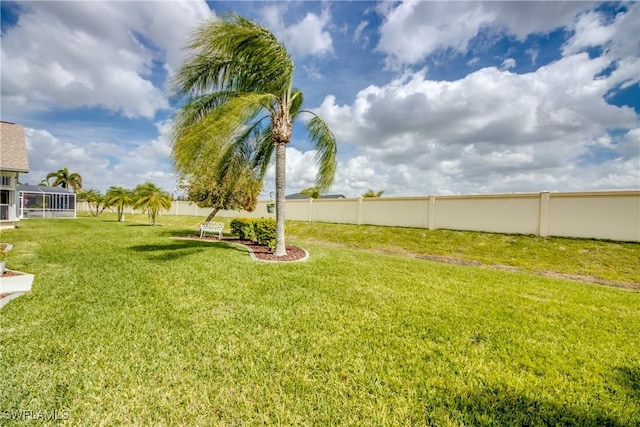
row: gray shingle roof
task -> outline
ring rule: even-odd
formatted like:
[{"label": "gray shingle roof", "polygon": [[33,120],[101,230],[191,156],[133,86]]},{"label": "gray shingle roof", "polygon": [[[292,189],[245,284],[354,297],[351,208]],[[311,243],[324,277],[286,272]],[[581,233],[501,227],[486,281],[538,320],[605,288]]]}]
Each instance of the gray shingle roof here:
[{"label": "gray shingle roof", "polygon": [[[295,193],[285,196],[285,199],[290,200],[305,200],[311,198],[306,194],[298,193]],[[327,195],[321,195],[320,198],[323,199],[345,198],[345,196],[341,194],[329,194]]]},{"label": "gray shingle roof", "polygon": [[53,186],[44,186],[36,185],[22,184],[17,186],[17,191],[20,192],[38,193],[61,194],[74,195],[75,193],[71,191],[65,189],[61,187]]},{"label": "gray shingle roof", "polygon": [[27,173],[29,169],[24,131],[22,126],[7,122],[0,121],[0,169],[10,171]]}]

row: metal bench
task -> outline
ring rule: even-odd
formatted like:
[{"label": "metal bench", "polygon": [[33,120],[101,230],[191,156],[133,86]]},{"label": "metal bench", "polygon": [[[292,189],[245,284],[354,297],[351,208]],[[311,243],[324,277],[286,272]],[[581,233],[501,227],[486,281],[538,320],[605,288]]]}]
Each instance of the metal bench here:
[{"label": "metal bench", "polygon": [[217,233],[219,239],[223,239],[223,234],[222,232],[224,228],[224,223],[214,222],[206,222],[200,225],[200,239],[204,236],[206,232],[213,233]]}]

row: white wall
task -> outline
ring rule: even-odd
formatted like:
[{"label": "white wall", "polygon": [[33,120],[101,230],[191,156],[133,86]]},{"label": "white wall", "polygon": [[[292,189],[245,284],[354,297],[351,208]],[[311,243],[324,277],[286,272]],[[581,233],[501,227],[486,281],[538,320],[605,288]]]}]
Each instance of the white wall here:
[{"label": "white wall", "polygon": [[[302,221],[412,227],[435,229],[450,229],[537,235],[604,239],[640,242],[640,190],[618,191],[555,193],[551,192],[512,194],[404,197],[290,200],[286,202],[286,219]],[[218,217],[230,217],[275,218],[275,214],[267,213],[267,201],[259,201],[254,212],[220,211]],[[188,202],[173,202],[172,208],[164,214],[207,216],[211,210],[200,208]],[[78,210],[88,210],[85,205]]]}]

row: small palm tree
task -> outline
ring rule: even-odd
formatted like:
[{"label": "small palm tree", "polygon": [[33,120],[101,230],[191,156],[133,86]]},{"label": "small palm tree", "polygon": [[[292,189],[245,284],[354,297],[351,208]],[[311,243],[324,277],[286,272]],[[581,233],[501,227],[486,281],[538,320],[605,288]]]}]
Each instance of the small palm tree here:
[{"label": "small palm tree", "polygon": [[66,189],[72,189],[75,193],[82,188],[82,177],[77,173],[70,173],[67,167],[64,168],[57,171],[49,173],[46,177],[46,180],[48,183],[51,178],[55,178],[54,182],[50,185],[55,186],[60,186]]},{"label": "small palm tree", "polygon": [[152,225],[156,226],[156,219],[161,209],[169,209],[171,206],[171,196],[166,192],[157,187],[155,184],[149,182],[140,185],[134,190],[135,200],[132,207],[135,209],[142,209],[147,211],[152,221]]},{"label": "small palm tree", "polygon": [[336,140],[326,123],[313,113],[303,109],[303,95],[300,90],[292,87],[294,66],[287,50],[270,31],[238,15],[230,15],[204,23],[197,30],[188,47],[193,52],[177,72],[172,84],[177,99],[185,101],[175,118],[172,136],[173,159],[178,172],[187,172],[202,162],[216,163],[220,183],[228,173],[236,176],[250,164],[258,179],[262,180],[275,151],[276,189],[276,256],[286,255],[285,236],[285,194],[286,146],[291,140],[294,121],[304,112],[312,114],[310,120],[305,123],[309,138],[314,146],[319,167],[316,182],[320,190],[326,190],[333,181],[336,165]]},{"label": "small palm tree", "polygon": [[383,190],[376,192],[375,193],[373,189],[370,189],[361,196],[367,198],[372,198],[381,197],[384,192],[384,190]]},{"label": "small palm tree", "polygon": [[319,188],[316,186],[312,187],[310,187],[303,190],[300,193],[308,196],[313,199],[317,199],[321,197],[321,193]]},{"label": "small palm tree", "polygon": [[[94,189],[78,191],[77,197],[79,201],[86,201],[88,205],[91,215],[96,217],[100,215],[105,208],[103,203],[105,198],[98,190]],[[95,212],[93,211],[95,207]]]},{"label": "small palm tree", "polygon": [[122,221],[124,211],[124,207],[132,204],[134,199],[131,191],[122,187],[118,187],[112,186],[108,190],[104,198],[103,203],[104,207],[111,207],[116,206],[117,210],[117,217],[119,222]]}]

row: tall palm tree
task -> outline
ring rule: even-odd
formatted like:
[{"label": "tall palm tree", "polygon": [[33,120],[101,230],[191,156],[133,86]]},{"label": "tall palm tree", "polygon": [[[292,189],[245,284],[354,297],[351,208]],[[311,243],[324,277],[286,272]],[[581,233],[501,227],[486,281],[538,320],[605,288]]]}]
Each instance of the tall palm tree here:
[{"label": "tall palm tree", "polygon": [[122,221],[124,211],[124,207],[132,204],[134,199],[131,191],[122,187],[118,187],[112,186],[108,190],[103,200],[103,205],[106,207],[111,207],[116,206],[117,210],[117,217],[119,222]]},{"label": "tall palm tree", "polygon": [[55,186],[60,186],[66,189],[71,189],[75,192],[82,189],[82,177],[77,173],[70,173],[67,167],[64,168],[57,171],[49,173],[46,177],[47,183],[51,178],[55,178],[54,182],[50,185]]},{"label": "tall palm tree", "polygon": [[157,187],[155,184],[148,182],[138,186],[134,191],[135,202],[133,204],[133,209],[142,209],[147,211],[152,221],[152,225],[156,226],[156,219],[161,209],[169,209],[171,206],[171,196],[166,192]]},{"label": "tall palm tree", "polygon": [[286,146],[291,140],[294,121],[304,112],[310,113],[312,118],[304,123],[310,140],[315,147],[319,170],[315,180],[320,190],[327,190],[333,181],[336,165],[336,140],[326,123],[313,113],[303,110],[303,93],[292,86],[294,66],[287,49],[270,31],[238,15],[228,15],[220,19],[214,19],[205,23],[196,30],[188,46],[192,55],[181,65],[172,82],[175,98],[184,102],[175,118],[172,136],[172,149],[176,169],[180,172],[188,171],[201,162],[216,162],[219,176],[238,175],[249,163],[258,179],[262,179],[275,151],[276,189],[276,256],[286,255],[285,236],[285,186]]}]

